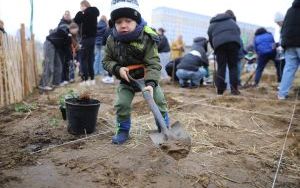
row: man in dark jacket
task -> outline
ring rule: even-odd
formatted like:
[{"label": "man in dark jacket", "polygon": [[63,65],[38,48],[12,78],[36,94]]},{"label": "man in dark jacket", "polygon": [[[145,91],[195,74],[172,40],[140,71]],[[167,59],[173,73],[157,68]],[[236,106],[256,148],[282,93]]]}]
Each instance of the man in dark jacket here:
[{"label": "man in dark jacket", "polygon": [[107,20],[106,16],[102,15],[97,27],[96,41],[95,44],[95,54],[94,71],[95,75],[102,75],[104,70],[103,71],[103,66],[101,62],[102,61],[102,57],[101,52],[103,44],[103,40],[105,36],[106,32],[108,28]]},{"label": "man in dark jacket", "polygon": [[63,25],[52,31],[51,32],[46,38],[46,40],[44,44],[44,55],[43,74],[41,79],[39,88],[43,90],[47,90],[48,91],[53,89],[53,85],[55,86],[60,85],[61,81],[62,71],[62,62],[60,54],[57,52],[70,48],[72,35],[76,35],[78,31],[78,27],[73,29],[68,30],[70,29],[65,25]]},{"label": "man in dark jacket", "polygon": [[158,32],[160,39],[160,41],[158,45],[158,51],[161,62],[162,68],[161,75],[162,79],[164,79],[168,78],[168,75],[165,69],[166,66],[170,60],[170,46],[167,37],[165,35],[165,29],[159,27]]},{"label": "man in dark jacket", "polygon": [[285,53],[286,63],[278,95],[278,97],[281,100],[287,99],[288,93],[291,87],[297,71],[300,65],[300,0],[295,0],[292,6],[288,11],[284,20],[281,32],[282,41],[282,45],[285,49]]},{"label": "man in dark jacket", "polygon": [[218,95],[222,95],[226,89],[225,76],[226,71],[226,67],[228,64],[230,75],[230,80],[231,90],[232,94],[236,95],[240,94],[238,87],[238,57],[240,46],[240,29],[235,21],[235,17],[228,13],[218,14],[218,15],[211,19],[210,24],[208,31],[209,41],[214,50],[217,57],[218,69],[216,82]]},{"label": "man in dark jacket", "polygon": [[277,72],[277,78],[279,83],[281,80],[280,66],[280,62],[276,59],[276,53],[277,55],[276,48],[276,44],[273,35],[264,28],[259,28],[255,33],[254,44],[254,48],[258,56],[258,63],[256,71],[255,80],[255,86],[258,86],[259,83],[263,72],[265,67],[270,60],[274,62]]},{"label": "man in dark jacket", "polygon": [[[80,56],[81,69],[83,73],[83,81],[80,85],[86,86],[91,85],[95,85],[94,74],[94,67],[93,65],[95,56],[94,55],[95,41],[97,30],[97,18],[100,14],[99,10],[95,7],[91,7],[90,3],[88,1],[84,0],[81,3],[81,11],[78,12],[73,20],[79,25],[81,37],[81,49]],[[88,81],[90,77],[91,81]]]},{"label": "man in dark jacket", "polygon": [[[190,52],[183,57],[177,68],[176,74],[179,79],[180,86],[183,87],[188,87],[192,88],[199,87],[200,83],[200,80],[204,78],[207,74],[207,69],[206,71],[205,67],[208,67],[208,59],[206,55],[207,49],[207,45],[208,41],[204,38],[203,37],[199,37],[194,39],[194,41],[191,52]],[[190,81],[190,83],[187,82]]]}]

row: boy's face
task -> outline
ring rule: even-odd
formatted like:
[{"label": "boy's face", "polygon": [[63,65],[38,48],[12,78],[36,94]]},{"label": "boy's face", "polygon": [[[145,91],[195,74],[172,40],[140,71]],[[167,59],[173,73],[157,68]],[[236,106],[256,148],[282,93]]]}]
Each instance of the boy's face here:
[{"label": "boy's face", "polygon": [[135,30],[136,26],[137,26],[137,22],[129,18],[118,18],[120,19],[116,20],[115,25],[117,32],[123,34],[129,33]]},{"label": "boy's face", "polygon": [[71,30],[70,28],[70,32],[72,35],[76,35],[78,33],[79,29],[77,28],[72,28]]}]

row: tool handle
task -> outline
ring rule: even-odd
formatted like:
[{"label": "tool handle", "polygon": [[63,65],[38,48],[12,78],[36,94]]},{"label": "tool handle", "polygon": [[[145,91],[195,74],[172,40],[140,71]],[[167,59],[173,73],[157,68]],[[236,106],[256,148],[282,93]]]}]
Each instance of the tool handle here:
[{"label": "tool handle", "polygon": [[167,134],[167,126],[163,117],[157,105],[154,100],[149,91],[143,91],[143,96],[147,103],[154,116],[156,121],[157,121],[159,128],[160,126],[161,131],[163,134]]},{"label": "tool handle", "polygon": [[134,82],[141,90],[143,94],[143,96],[149,107],[154,116],[155,120],[157,121],[158,125],[161,130],[162,133],[166,135],[168,134],[168,129],[166,125],[165,121],[157,105],[154,100],[149,91],[145,91],[144,89],[145,88],[144,81],[145,80],[137,80],[131,77],[130,74],[127,74],[128,77],[130,81]]}]

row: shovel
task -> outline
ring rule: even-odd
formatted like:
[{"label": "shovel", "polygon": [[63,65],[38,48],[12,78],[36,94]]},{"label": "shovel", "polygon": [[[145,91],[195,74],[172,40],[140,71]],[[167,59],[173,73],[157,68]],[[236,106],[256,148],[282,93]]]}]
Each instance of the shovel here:
[{"label": "shovel", "polygon": [[180,122],[177,122],[170,126],[170,128],[166,125],[165,121],[159,109],[149,91],[144,90],[145,86],[144,79],[134,79],[128,74],[129,80],[138,87],[142,91],[144,99],[145,99],[149,107],[152,112],[157,123],[161,131],[161,132],[150,133],[150,137],[154,145],[162,149],[166,153],[172,157],[177,160],[187,157],[188,154],[191,148],[191,138],[189,134],[183,129]]}]

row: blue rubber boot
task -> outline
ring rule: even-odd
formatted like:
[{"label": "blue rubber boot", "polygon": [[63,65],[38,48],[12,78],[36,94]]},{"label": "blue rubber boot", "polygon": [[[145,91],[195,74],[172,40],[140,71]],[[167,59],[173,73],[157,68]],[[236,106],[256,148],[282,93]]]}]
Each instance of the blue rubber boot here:
[{"label": "blue rubber boot", "polygon": [[[167,128],[169,128],[170,122],[169,116],[168,113],[165,113],[164,119],[166,124]],[[161,132],[161,128],[159,126],[157,120],[156,123],[158,130],[159,134]]]},{"label": "blue rubber boot", "polygon": [[120,145],[124,144],[129,138],[129,132],[131,125],[131,119],[128,119],[128,120],[118,123],[116,135],[114,137],[113,135],[112,142],[113,144]]}]

